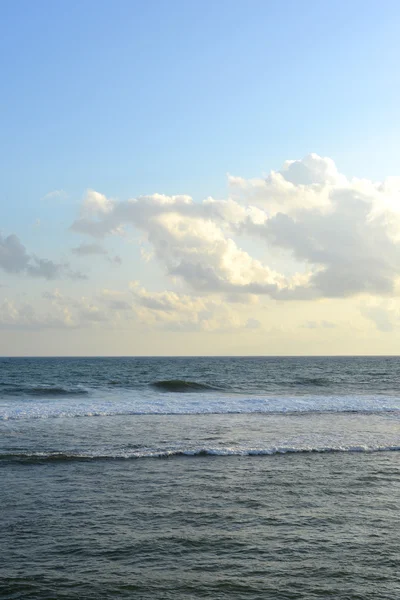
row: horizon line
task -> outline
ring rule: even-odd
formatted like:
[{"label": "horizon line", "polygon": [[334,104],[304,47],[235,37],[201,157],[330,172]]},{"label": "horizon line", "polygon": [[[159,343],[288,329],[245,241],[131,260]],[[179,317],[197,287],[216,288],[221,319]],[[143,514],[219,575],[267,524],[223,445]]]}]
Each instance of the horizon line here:
[{"label": "horizon line", "polygon": [[288,354],[242,355],[168,355],[158,355],[153,355],[0,355],[0,359],[10,359],[27,358],[31,359],[44,358],[56,358],[60,359],[65,358],[81,359],[96,358],[108,358],[112,359],[127,358],[165,358],[169,359],[176,358],[186,359],[191,358],[279,358],[365,358],[400,358],[400,354],[312,354],[302,354],[292,355]]}]

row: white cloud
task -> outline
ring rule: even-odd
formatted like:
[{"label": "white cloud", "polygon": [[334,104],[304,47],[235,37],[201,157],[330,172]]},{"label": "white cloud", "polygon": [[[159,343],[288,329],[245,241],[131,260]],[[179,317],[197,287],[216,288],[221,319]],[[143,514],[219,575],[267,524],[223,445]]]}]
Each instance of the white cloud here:
[{"label": "white cloud", "polygon": [[[157,194],[125,202],[118,203],[105,214],[102,207],[95,215],[81,216],[73,225],[71,229],[98,237],[110,233],[129,222],[145,232],[155,257],[163,264],[169,276],[182,278],[192,289],[214,292],[266,293],[277,296],[281,290],[288,291],[297,286],[297,278],[288,278],[274,271],[241,249],[229,234],[231,228],[237,229],[239,223],[249,219],[256,224],[260,223],[264,217],[259,209],[252,207],[245,209],[233,201],[215,201],[209,198],[201,204],[196,204],[187,196],[162,196]],[[85,207],[82,214],[86,214]]]},{"label": "white cloud", "polygon": [[323,158],[313,152],[301,160],[289,160],[284,163],[281,173],[285,180],[297,185],[311,185],[318,184],[324,186],[327,184],[337,185],[335,184],[346,184],[346,178],[338,173],[336,166],[333,160],[327,157]]},{"label": "white cloud", "polygon": [[345,297],[361,293],[376,294],[388,294],[394,291],[395,281],[400,272],[400,244],[391,236],[392,219],[391,215],[382,215],[374,216],[374,198],[363,195],[356,190],[349,188],[341,190],[333,190],[330,195],[331,208],[329,212],[306,210],[299,212],[296,217],[280,213],[271,218],[264,226],[252,226],[251,230],[269,243],[290,250],[296,259],[315,268],[309,284],[323,297]]},{"label": "white cloud", "polygon": [[[265,178],[248,180],[229,176],[231,196],[228,200],[207,199],[197,204],[188,196],[168,196],[156,194],[126,201],[109,200],[100,193],[89,191],[84,201],[80,217],[72,225],[73,230],[99,237],[121,231],[128,226],[133,226],[145,234],[151,253],[171,278],[178,278],[193,290],[212,293],[237,294],[266,294],[277,299],[311,299],[321,297],[347,297],[359,294],[389,295],[396,293],[396,281],[400,276],[400,241],[399,178],[392,178],[385,182],[349,179],[339,173],[332,160],[312,154],[301,160],[287,161],[280,172],[273,172]],[[286,252],[299,267],[297,275],[282,267],[278,271],[243,249],[239,240],[241,236],[250,237],[266,250],[279,249]],[[146,259],[150,254],[143,248]]]},{"label": "white cloud", "polygon": [[221,228],[212,220],[171,213],[165,213],[153,218],[148,228],[149,241],[153,247],[157,258],[165,267],[168,274],[175,277],[179,276],[194,289],[216,292],[226,292],[241,291],[249,293],[275,293],[286,285],[285,278],[261,263],[239,248],[233,239],[226,236]]},{"label": "white cloud", "polygon": [[97,192],[93,190],[89,189],[86,194],[82,206],[81,211],[83,216],[94,216],[111,213],[115,205],[115,203],[104,195]]},{"label": "white cloud", "polygon": [[[332,187],[337,186],[346,182],[345,178],[337,174],[333,161],[319,157],[315,154],[311,154],[301,161],[286,161],[281,172],[272,172],[265,178],[246,179],[229,175],[228,180],[229,187],[233,198],[243,205],[252,205],[264,210],[266,216],[270,217],[278,213],[295,214],[298,210],[311,209],[322,211],[329,209],[329,194]],[[324,182],[322,176],[325,172],[327,178]]]}]

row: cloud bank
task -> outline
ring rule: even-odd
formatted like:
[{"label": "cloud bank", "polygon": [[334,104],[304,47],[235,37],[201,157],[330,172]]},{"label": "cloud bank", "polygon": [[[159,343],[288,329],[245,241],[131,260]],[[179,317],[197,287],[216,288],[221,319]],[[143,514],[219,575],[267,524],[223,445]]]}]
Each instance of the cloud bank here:
[{"label": "cloud bank", "polygon": [[[211,294],[249,294],[266,295],[279,300],[309,300],[317,298],[344,298],[364,294],[388,296],[397,294],[400,272],[400,219],[399,202],[400,178],[391,178],[383,182],[347,178],[339,172],[331,159],[311,154],[301,160],[287,161],[279,172],[271,172],[266,178],[250,179],[228,176],[229,196],[226,200],[207,199],[196,203],[189,195],[169,196],[155,194],[122,201],[110,199],[98,192],[89,190],[82,204],[80,214],[72,226],[72,230],[98,239],[124,232],[130,226],[143,233],[154,257],[170,277],[179,279],[192,291]],[[298,267],[298,272],[283,268],[278,271],[243,248],[248,239],[257,244],[262,252],[283,250]]]}]

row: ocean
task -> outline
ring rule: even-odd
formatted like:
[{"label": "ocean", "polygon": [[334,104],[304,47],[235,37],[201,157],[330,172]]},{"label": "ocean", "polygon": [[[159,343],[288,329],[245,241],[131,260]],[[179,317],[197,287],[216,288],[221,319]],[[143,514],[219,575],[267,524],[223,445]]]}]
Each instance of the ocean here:
[{"label": "ocean", "polygon": [[221,599],[309,600],[330,598],[334,600],[394,600],[400,597],[400,357],[225,357],[214,358],[0,358],[0,598],[31,600],[132,598],[148,600]]}]

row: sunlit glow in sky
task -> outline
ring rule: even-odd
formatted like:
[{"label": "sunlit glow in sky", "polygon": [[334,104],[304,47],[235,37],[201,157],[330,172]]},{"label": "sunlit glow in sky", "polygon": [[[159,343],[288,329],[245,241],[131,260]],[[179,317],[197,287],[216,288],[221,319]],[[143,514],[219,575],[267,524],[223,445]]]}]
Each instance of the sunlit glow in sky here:
[{"label": "sunlit glow in sky", "polygon": [[400,335],[400,183],[398,98],[400,90],[399,55],[400,5],[396,2],[269,2],[261,1],[147,2],[8,2],[2,4],[0,46],[2,90],[0,117],[2,177],[0,211],[0,355],[199,355],[398,354]]}]

